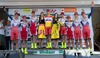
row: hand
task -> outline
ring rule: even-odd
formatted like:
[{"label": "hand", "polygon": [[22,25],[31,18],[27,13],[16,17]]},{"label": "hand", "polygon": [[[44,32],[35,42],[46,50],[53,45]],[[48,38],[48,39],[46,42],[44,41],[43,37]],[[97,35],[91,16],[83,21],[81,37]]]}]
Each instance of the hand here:
[{"label": "hand", "polygon": [[83,10],[82,8],[82,12],[85,12],[84,8]]},{"label": "hand", "polygon": [[91,7],[94,7],[94,2],[92,0],[91,5]]},{"label": "hand", "polygon": [[4,11],[7,11],[5,7],[3,7]]}]

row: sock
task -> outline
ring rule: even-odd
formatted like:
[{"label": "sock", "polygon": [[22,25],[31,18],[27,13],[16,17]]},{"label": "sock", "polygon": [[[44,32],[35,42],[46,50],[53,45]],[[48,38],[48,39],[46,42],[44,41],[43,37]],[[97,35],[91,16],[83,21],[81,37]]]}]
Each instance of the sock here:
[{"label": "sock", "polygon": [[32,42],[31,44],[31,48],[34,48],[34,44]]},{"label": "sock", "polygon": [[49,46],[49,42],[47,42],[47,44],[46,48],[50,47]]},{"label": "sock", "polygon": [[80,49],[82,49],[81,47]]},{"label": "sock", "polygon": [[21,47],[21,51],[24,52],[24,49],[22,48]]},{"label": "sock", "polygon": [[67,48],[70,50],[70,47]]},{"label": "sock", "polygon": [[52,48],[52,44],[53,43],[49,42],[49,47]]},{"label": "sock", "polygon": [[92,48],[90,48],[90,52],[92,52]]},{"label": "sock", "polygon": [[64,43],[62,42],[61,41],[62,46],[60,47],[63,48],[64,47]]},{"label": "sock", "polygon": [[27,48],[25,48],[25,52],[27,52]]},{"label": "sock", "polygon": [[37,43],[34,43],[34,48],[37,48]]},{"label": "sock", "polygon": [[19,50],[17,49],[16,49],[17,51]]},{"label": "sock", "polygon": [[74,48],[71,49],[74,50]]},{"label": "sock", "polygon": [[63,42],[64,46],[65,49],[66,47],[66,42]]},{"label": "sock", "polygon": [[27,49],[26,47],[24,53],[27,54],[28,54]]},{"label": "sock", "polygon": [[76,49],[78,50],[80,48],[77,47]]}]

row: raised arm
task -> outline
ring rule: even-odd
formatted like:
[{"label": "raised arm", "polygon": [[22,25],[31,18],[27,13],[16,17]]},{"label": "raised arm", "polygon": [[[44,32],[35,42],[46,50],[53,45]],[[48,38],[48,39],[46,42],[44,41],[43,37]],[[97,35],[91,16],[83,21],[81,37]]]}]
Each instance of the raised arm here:
[{"label": "raised arm", "polygon": [[94,11],[94,2],[92,0],[91,5],[91,11],[88,16],[89,19]]},{"label": "raised arm", "polygon": [[8,13],[5,7],[4,6],[4,10],[8,17],[12,20],[14,19],[8,14]]}]

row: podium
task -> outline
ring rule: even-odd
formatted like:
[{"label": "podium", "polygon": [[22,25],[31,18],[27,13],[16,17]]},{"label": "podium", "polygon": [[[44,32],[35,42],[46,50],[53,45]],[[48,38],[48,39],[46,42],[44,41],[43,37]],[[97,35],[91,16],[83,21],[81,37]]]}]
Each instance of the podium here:
[{"label": "podium", "polygon": [[74,50],[60,49],[35,49],[33,50],[28,50],[29,54],[30,55],[25,55],[26,58],[30,56],[30,57],[39,58],[91,58],[90,51],[91,50],[86,49],[78,50],[74,49]]},{"label": "podium", "polygon": [[65,50],[65,53],[66,57],[64,58],[91,58],[90,52],[91,51],[87,49],[83,49],[81,50]]},{"label": "podium", "polygon": [[23,55],[25,54],[20,51],[14,51],[16,50],[12,51],[4,50],[0,51],[0,58],[91,58],[90,51],[91,50],[85,49],[79,50],[73,49],[75,50],[60,49],[35,49],[31,50],[32,49],[28,50],[28,55]]}]

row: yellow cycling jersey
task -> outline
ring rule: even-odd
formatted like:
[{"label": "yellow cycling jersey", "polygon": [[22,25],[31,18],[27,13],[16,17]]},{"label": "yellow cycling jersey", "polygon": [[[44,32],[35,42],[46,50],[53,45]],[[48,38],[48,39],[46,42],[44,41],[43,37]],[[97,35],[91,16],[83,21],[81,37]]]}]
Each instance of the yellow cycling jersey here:
[{"label": "yellow cycling jersey", "polygon": [[52,23],[52,19],[53,21],[52,16],[46,16],[45,19],[45,26],[47,27],[51,27]]}]

